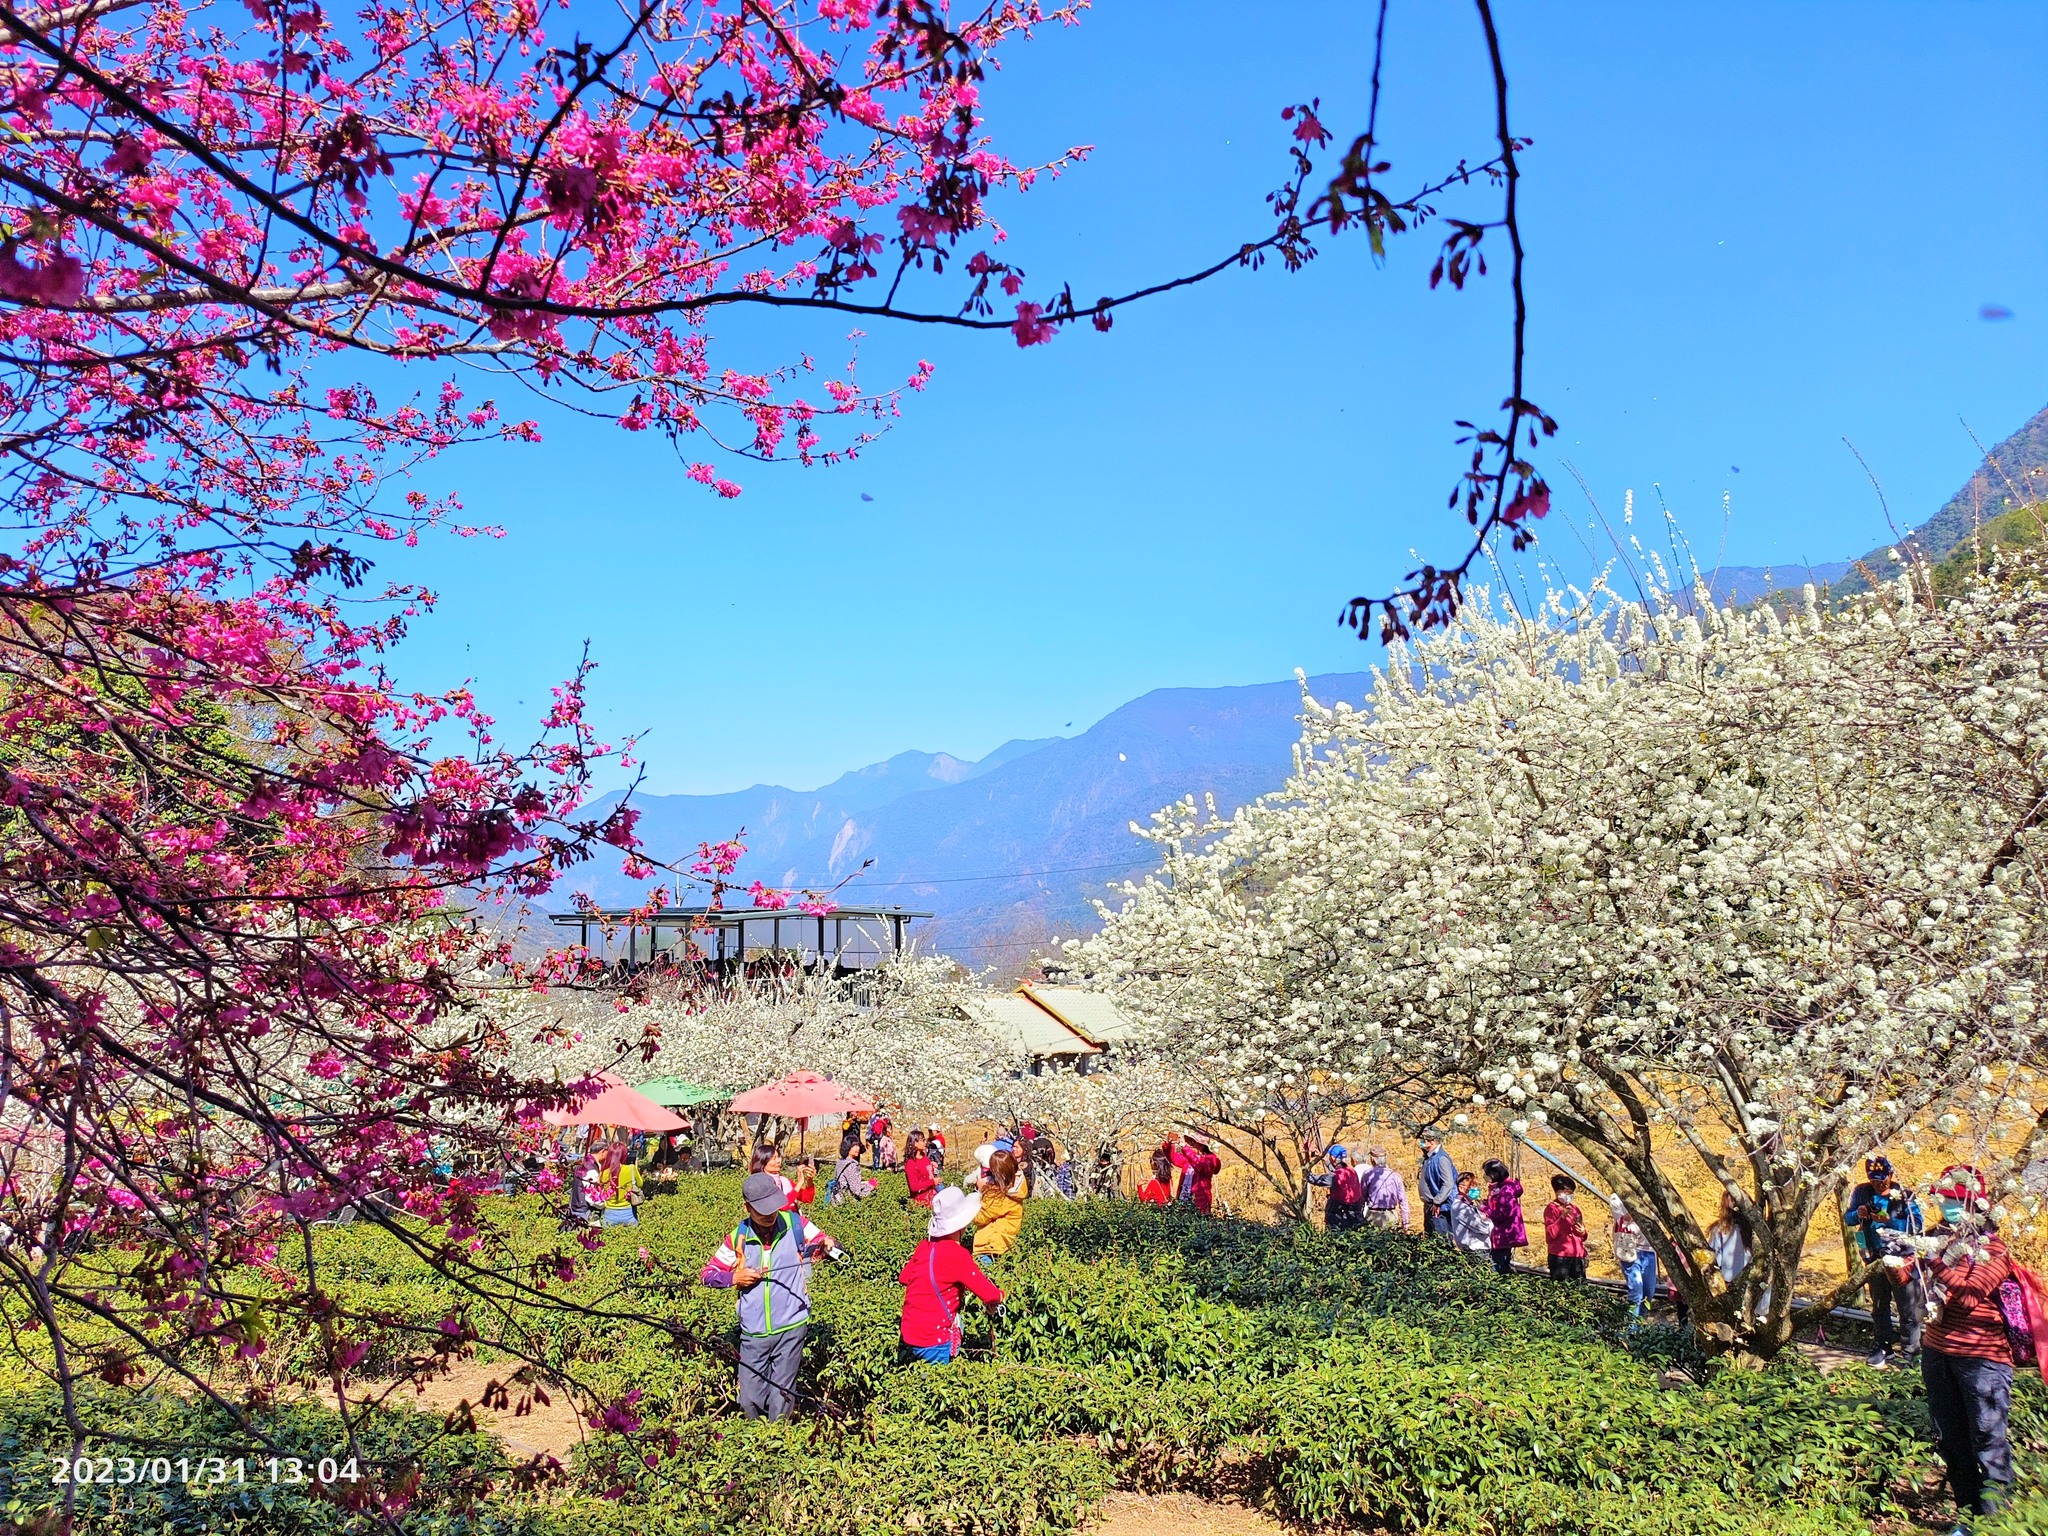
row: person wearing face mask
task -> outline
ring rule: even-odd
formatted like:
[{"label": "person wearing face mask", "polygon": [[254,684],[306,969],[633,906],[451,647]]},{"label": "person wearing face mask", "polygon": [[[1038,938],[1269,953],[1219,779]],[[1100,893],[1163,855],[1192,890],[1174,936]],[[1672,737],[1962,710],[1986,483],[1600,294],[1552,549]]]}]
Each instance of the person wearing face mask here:
[{"label": "person wearing face mask", "polygon": [[736,1292],[739,1327],[738,1390],[740,1406],[746,1417],[784,1418],[794,1409],[797,1379],[810,1320],[809,1281],[814,1262],[837,1251],[837,1242],[810,1223],[801,1212],[787,1208],[787,1182],[764,1170],[751,1173],[742,1184],[742,1217],[699,1274],[703,1285]]},{"label": "person wearing face mask", "polygon": [[1914,1272],[1885,1266],[1885,1232],[1916,1234],[1923,1230],[1923,1217],[1911,1192],[1896,1184],[1888,1158],[1875,1154],[1866,1160],[1866,1179],[1852,1191],[1847,1208],[1848,1219],[1854,1224],[1859,1255],[1873,1265],[1868,1280],[1877,1350],[1867,1362],[1878,1369],[1892,1363],[1895,1348],[1903,1342],[1902,1358],[1910,1363],[1921,1346],[1923,1300]]},{"label": "person wearing face mask", "polygon": [[1455,1213],[1454,1201],[1459,1197],[1460,1175],[1443,1144],[1440,1132],[1431,1128],[1421,1134],[1420,1143],[1424,1156],[1419,1170],[1418,1183],[1426,1231],[1443,1236],[1456,1244],[1457,1238],[1452,1218]]},{"label": "person wearing face mask", "polygon": [[1960,1522],[1951,1536],[1967,1536],[1969,1517],[1993,1513],[2014,1481],[2008,1427],[2014,1360],[2000,1290],[2016,1277],[2011,1255],[1989,1216],[1984,1177],[1974,1167],[1958,1166],[1945,1170],[1933,1187],[1943,1218],[1927,1237],[1945,1240],[1923,1260],[1940,1301],[1938,1317],[1924,1329],[1921,1363],[1929,1410]]},{"label": "person wearing face mask", "polygon": [[1587,1250],[1584,1213],[1575,1203],[1576,1180],[1560,1172],[1551,1179],[1554,1197],[1544,1210],[1548,1270],[1553,1281],[1585,1282]]}]

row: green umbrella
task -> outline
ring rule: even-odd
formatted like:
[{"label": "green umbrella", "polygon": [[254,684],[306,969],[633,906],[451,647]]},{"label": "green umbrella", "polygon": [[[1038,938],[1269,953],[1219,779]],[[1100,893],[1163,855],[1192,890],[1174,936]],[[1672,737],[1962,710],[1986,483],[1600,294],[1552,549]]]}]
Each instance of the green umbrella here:
[{"label": "green umbrella", "polygon": [[638,1092],[658,1105],[671,1109],[730,1100],[733,1090],[699,1086],[676,1078],[659,1078],[636,1086]]}]

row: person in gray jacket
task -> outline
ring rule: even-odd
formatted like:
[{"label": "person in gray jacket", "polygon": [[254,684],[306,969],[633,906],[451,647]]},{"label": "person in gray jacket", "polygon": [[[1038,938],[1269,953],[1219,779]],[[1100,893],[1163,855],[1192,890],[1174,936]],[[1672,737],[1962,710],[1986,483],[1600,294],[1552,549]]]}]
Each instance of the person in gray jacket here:
[{"label": "person in gray jacket", "polygon": [[1451,1202],[1458,1198],[1458,1172],[1450,1156],[1443,1146],[1441,1134],[1433,1128],[1423,1132],[1420,1141],[1424,1155],[1418,1178],[1418,1190],[1423,1206],[1425,1230],[1455,1241],[1448,1214]]},{"label": "person in gray jacket", "polygon": [[784,1209],[787,1196],[781,1183],[770,1173],[754,1173],[743,1184],[744,1215],[700,1274],[704,1285],[737,1290],[740,1342],[738,1364],[739,1403],[746,1417],[785,1418],[791,1411],[810,1316],[809,1279],[815,1259],[838,1252],[838,1244],[795,1209]]}]

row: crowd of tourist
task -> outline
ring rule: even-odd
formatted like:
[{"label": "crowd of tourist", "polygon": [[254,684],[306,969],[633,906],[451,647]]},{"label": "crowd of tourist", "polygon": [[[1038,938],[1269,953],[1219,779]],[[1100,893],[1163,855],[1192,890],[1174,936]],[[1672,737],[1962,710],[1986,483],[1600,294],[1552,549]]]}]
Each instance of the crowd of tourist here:
[{"label": "crowd of tourist", "polygon": [[[1029,1123],[1016,1124],[980,1143],[952,1178],[948,1138],[936,1123],[898,1132],[886,1110],[846,1118],[828,1173],[818,1158],[763,1141],[748,1154],[741,1218],[701,1271],[702,1282],[737,1292],[740,1406],[749,1417],[790,1414],[810,1316],[809,1282],[814,1263],[839,1254],[839,1245],[810,1218],[816,1205],[875,1199],[884,1175],[901,1175],[901,1202],[922,1226],[922,1236],[896,1278],[903,1289],[899,1334],[908,1360],[944,1365],[960,1355],[968,1297],[1000,1319],[1005,1295],[992,1272],[1020,1237],[1027,1201],[1115,1187],[1114,1168],[1091,1167],[1086,1185],[1052,1141]],[[1918,1366],[1955,1505],[1964,1519],[1996,1509],[2013,1476],[2007,1423],[2015,1367],[2038,1365],[2048,1345],[2048,1296],[1999,1235],[1983,1175],[1965,1165],[1947,1169],[1922,1192],[1903,1185],[1886,1156],[1872,1155],[1842,1214],[1854,1257],[1866,1268],[1876,1369]],[[1305,1146],[1307,1185],[1325,1192],[1324,1221],[1331,1231],[1419,1229],[1507,1275],[1533,1242],[1522,1180],[1498,1157],[1461,1172],[1438,1131],[1423,1132],[1413,1194],[1384,1147]],[[569,1223],[634,1225],[645,1188],[641,1167],[671,1161],[681,1139],[577,1128],[554,1148],[567,1173]],[[1214,1139],[1184,1132],[1150,1147],[1137,1201],[1213,1215],[1222,1161]],[[1620,1198],[1605,1196],[1604,1227],[1629,1314],[1640,1320],[1662,1299],[1687,1323],[1684,1295],[1660,1281],[1657,1250]],[[1551,1175],[1540,1221],[1548,1276],[1561,1284],[1587,1284],[1594,1225],[1578,1178],[1562,1170]],[[1732,1290],[1758,1253],[1757,1232],[1732,1192],[1705,1233],[1705,1259]],[[1770,1317],[1772,1290],[1751,1285],[1746,1322]],[[532,1178],[543,1165],[532,1156],[506,1169],[508,1189]]]}]

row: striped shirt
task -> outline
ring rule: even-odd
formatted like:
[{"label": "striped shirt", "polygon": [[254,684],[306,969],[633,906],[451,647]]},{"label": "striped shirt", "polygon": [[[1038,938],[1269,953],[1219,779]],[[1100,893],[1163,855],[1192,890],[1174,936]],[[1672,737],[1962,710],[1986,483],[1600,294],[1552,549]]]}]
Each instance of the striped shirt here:
[{"label": "striped shirt", "polygon": [[1950,1264],[1937,1255],[1928,1263],[1947,1293],[1939,1319],[1925,1327],[1922,1346],[1945,1355],[2011,1363],[2011,1350],[2004,1318],[1998,1299],[1999,1288],[2013,1275],[2010,1254],[2001,1237],[1992,1233],[1985,1242],[1985,1256],[1980,1260],[1961,1258]]}]

